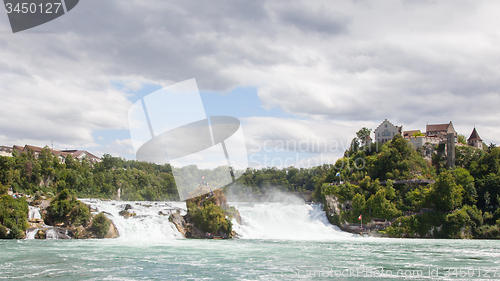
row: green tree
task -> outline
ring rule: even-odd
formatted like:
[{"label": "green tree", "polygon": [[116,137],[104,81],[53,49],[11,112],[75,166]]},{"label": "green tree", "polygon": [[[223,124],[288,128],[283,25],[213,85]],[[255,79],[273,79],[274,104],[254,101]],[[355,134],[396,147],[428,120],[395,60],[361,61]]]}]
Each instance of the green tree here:
[{"label": "green tree", "polygon": [[363,127],[357,132],[356,133],[357,137],[360,142],[363,142],[366,138],[370,136],[372,130],[365,127]]},{"label": "green tree", "polygon": [[436,210],[445,211],[450,211],[460,206],[461,206],[463,195],[462,197],[463,189],[461,186],[456,184],[455,180],[451,172],[444,170],[439,176],[430,193],[429,201],[433,202]]},{"label": "green tree", "polygon": [[386,198],[385,190],[381,189],[374,195],[373,195],[368,199],[367,204],[372,210],[371,216],[384,219],[390,219],[400,214],[395,205],[388,200]]},{"label": "green tree", "polygon": [[353,211],[352,209],[353,220],[355,220],[357,219],[359,215],[361,215],[365,213],[365,207],[366,203],[365,198],[364,196],[358,193],[357,192],[352,201],[352,205]]},{"label": "green tree", "polygon": [[48,211],[48,215],[46,218],[47,223],[50,224],[62,222],[71,224],[72,226],[86,225],[90,219],[91,215],[87,205],[80,201],[76,199],[76,196],[66,189],[63,189],[60,193],[56,198],[54,198],[50,205],[47,209]]},{"label": "green tree", "polygon": [[386,182],[386,186],[384,188],[386,195],[387,199],[392,200],[396,197],[396,191],[393,186],[394,181],[390,179],[389,178]]},{"label": "green tree", "polygon": [[29,209],[28,208],[28,204],[24,198],[19,198],[15,199],[5,193],[4,195],[0,197],[0,224],[12,230],[7,238],[15,239],[19,239],[24,238],[24,232],[28,227],[27,218]]},{"label": "green tree", "polygon": [[456,168],[453,172],[453,174],[455,178],[456,183],[462,187],[464,191],[463,196],[463,204],[468,205],[474,205],[477,201],[477,192],[475,187],[474,178],[470,175],[469,171],[463,168]]},{"label": "green tree", "polygon": [[467,145],[467,141],[465,136],[463,134],[459,134],[458,137],[458,143],[460,143],[466,145]]}]

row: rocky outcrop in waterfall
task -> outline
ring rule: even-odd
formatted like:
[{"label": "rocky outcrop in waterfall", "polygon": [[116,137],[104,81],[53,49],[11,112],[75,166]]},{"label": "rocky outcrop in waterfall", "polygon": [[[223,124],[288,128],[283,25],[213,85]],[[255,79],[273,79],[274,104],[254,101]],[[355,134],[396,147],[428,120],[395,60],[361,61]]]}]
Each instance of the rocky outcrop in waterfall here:
[{"label": "rocky outcrop in waterfall", "polygon": [[181,234],[188,238],[206,239],[217,238],[231,238],[236,236],[236,232],[232,231],[232,227],[231,218],[235,218],[241,224],[241,216],[236,208],[228,206],[225,194],[220,190],[211,191],[205,185],[200,185],[192,194],[204,194],[185,201],[188,208],[188,212],[185,216],[181,216],[179,211],[170,215],[169,221],[173,223]]},{"label": "rocky outcrop in waterfall", "polygon": [[28,219],[29,225],[27,232],[28,238],[43,239],[78,239],[101,238],[115,238],[119,237],[118,230],[114,224],[103,212],[96,215],[93,214],[90,206],[76,199],[74,195],[70,194],[67,190],[63,190],[57,197],[50,201],[45,199],[35,200],[31,203],[32,208],[37,208],[39,213],[40,218],[33,217]]}]

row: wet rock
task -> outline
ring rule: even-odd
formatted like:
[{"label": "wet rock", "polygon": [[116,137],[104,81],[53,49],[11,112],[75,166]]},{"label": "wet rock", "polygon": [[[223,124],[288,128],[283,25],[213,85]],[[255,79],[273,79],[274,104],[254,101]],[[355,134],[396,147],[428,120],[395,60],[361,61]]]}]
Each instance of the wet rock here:
[{"label": "wet rock", "polygon": [[241,216],[239,212],[235,207],[231,206],[230,208],[226,210],[226,213],[232,217],[232,218],[236,219],[237,223],[241,225],[242,223],[242,221]]},{"label": "wet rock", "polygon": [[162,210],[158,212],[158,215],[164,216],[168,216],[170,213],[170,211],[168,210]]},{"label": "wet rock", "polygon": [[114,223],[111,222],[109,228],[108,232],[105,237],[106,238],[118,238],[119,236],[119,234],[118,230],[114,224]]},{"label": "wet rock", "polygon": [[44,199],[40,199],[42,200],[35,200],[30,203],[31,206],[35,206],[38,207],[43,210],[50,206],[50,200]]},{"label": "wet rock", "polygon": [[101,212],[109,216],[114,217],[112,214],[108,212],[103,211]]},{"label": "wet rock", "polygon": [[42,229],[38,230],[35,236],[35,239],[46,239],[46,229]]},{"label": "wet rock", "polygon": [[123,210],[127,211],[128,210],[133,209],[131,205],[130,204],[126,204],[121,206],[123,209]]},{"label": "wet rock", "polygon": [[176,212],[172,214],[171,214],[169,218],[169,221],[173,223],[175,225],[177,229],[185,238],[202,239],[208,238],[205,233],[196,227],[194,225],[190,220],[190,218],[188,215],[184,216],[184,217],[180,215],[180,212]]},{"label": "wet rock", "polygon": [[121,216],[125,218],[133,217],[137,215],[135,213],[131,213],[126,210],[122,210],[124,211],[120,211],[119,214]]},{"label": "wet rock", "polygon": [[[93,230],[91,224],[86,227],[80,226],[75,229],[73,237],[75,239],[97,239],[99,238]],[[118,238],[119,236],[119,232],[114,224],[110,219],[110,223],[108,231],[104,238]]]},{"label": "wet rock", "polygon": [[171,214],[169,218],[169,221],[173,223],[181,234],[185,236],[187,228],[187,225],[184,219],[185,218],[181,216],[179,212],[177,212],[172,214]]},{"label": "wet rock", "polygon": [[39,229],[33,238],[37,239],[71,239],[72,232],[71,229],[67,228],[59,227],[45,227],[47,228]]},{"label": "wet rock", "polygon": [[46,227],[46,226],[43,220],[39,219],[29,219],[28,221],[29,227],[27,228],[42,228]]}]

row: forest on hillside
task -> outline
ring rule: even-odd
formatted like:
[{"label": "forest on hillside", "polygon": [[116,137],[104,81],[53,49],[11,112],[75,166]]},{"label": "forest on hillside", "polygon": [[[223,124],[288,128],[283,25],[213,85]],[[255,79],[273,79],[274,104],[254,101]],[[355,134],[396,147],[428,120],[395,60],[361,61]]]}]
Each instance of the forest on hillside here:
[{"label": "forest on hillside", "polygon": [[[117,199],[119,189],[122,200],[146,200],[150,201],[167,200],[178,200],[178,194],[172,168],[169,164],[160,165],[104,155],[101,162],[93,164],[85,159],[81,161],[67,157],[62,164],[57,157],[50,153],[50,149],[46,147],[39,156],[35,157],[33,152],[15,154],[11,157],[0,156],[0,186],[7,188],[12,188],[13,192],[31,195],[37,194],[53,197],[66,188],[81,198],[94,198]],[[272,191],[295,191],[314,190],[316,183],[330,171],[332,165],[324,165],[307,169],[291,167],[281,169],[275,168],[247,169],[234,185],[234,193],[239,194],[262,194]],[[199,169],[195,166],[187,166],[183,174],[191,177],[191,181],[201,181],[202,177],[208,182],[216,182],[220,173],[219,169],[209,170]]]},{"label": "forest on hillside", "polygon": [[[379,147],[377,143],[366,147],[353,146],[335,164],[333,169],[316,184],[315,198],[324,202],[326,196],[333,195],[342,203],[349,202],[352,208],[345,210],[340,214],[330,217],[332,223],[339,225],[345,222],[358,223],[361,216],[366,222],[373,218],[394,221],[387,231],[392,237],[428,237],[457,238],[462,236],[480,238],[498,238],[500,226],[500,148],[492,144],[483,150],[467,146],[456,146],[456,166],[446,170],[446,156],[439,153],[433,154],[431,158],[425,158],[422,151],[414,150],[411,144],[400,135],[396,135],[392,140]],[[420,184],[418,180],[434,179],[434,184]],[[436,150],[441,149],[436,145]]]},{"label": "forest on hillside", "polygon": [[[409,142],[397,134],[393,140],[382,145],[374,144],[364,147],[352,145],[336,163],[308,168],[289,167],[280,169],[275,167],[256,169],[247,169],[237,181],[223,189],[237,195],[258,195],[278,191],[314,191],[315,201],[324,202],[327,195],[335,195],[340,202],[349,202],[353,207],[329,219],[335,224],[346,222],[355,223],[360,215],[367,220],[377,218],[397,221],[388,230],[396,237],[428,233],[430,227],[450,226],[442,233],[433,235],[439,237],[453,237],[463,233],[463,227],[468,228],[470,235],[477,237],[498,237],[500,222],[500,149],[493,144],[482,150],[466,146],[456,146],[456,166],[451,169],[445,169],[446,157],[436,152],[430,159],[424,157],[422,151],[415,151]],[[17,193],[53,197],[65,189],[81,198],[95,198],[118,199],[118,193],[121,200],[178,200],[179,196],[171,166],[142,162],[104,155],[101,162],[93,164],[85,159],[81,161],[67,157],[62,164],[46,147],[37,158],[31,151],[10,157],[0,156],[0,195],[10,188]],[[217,181],[219,170],[201,170],[195,166],[183,167],[191,178],[212,182]],[[416,180],[420,179],[436,180],[434,184],[398,183],[403,180]]]}]

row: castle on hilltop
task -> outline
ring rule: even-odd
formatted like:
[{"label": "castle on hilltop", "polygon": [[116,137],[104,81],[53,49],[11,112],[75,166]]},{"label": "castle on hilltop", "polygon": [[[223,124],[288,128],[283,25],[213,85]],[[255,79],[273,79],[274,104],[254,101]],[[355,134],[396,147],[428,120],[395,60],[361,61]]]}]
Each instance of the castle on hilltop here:
[{"label": "castle on hilltop", "polygon": [[[464,144],[458,143],[458,135],[451,121],[446,124],[438,124],[426,125],[426,130],[423,134],[420,130],[414,130],[404,131],[402,126],[396,126],[386,119],[374,130],[375,142],[382,144],[391,140],[396,135],[401,135],[405,139],[412,144],[415,150],[424,147],[439,145],[444,144],[448,163],[448,167],[453,167],[455,160],[455,146],[464,146]],[[476,130],[475,127],[467,141],[468,145],[479,149],[483,149],[483,142]],[[369,145],[372,139],[368,136],[363,142],[364,145]],[[427,149],[423,152],[428,156],[432,153],[433,149]]]}]

